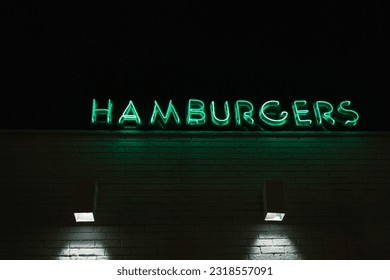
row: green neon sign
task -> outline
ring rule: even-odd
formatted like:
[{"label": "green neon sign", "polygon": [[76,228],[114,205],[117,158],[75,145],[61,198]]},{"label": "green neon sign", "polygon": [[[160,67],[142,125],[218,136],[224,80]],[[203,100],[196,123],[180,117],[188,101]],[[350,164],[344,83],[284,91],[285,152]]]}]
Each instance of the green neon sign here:
[{"label": "green neon sign", "polygon": [[317,126],[319,126],[323,124],[323,120],[333,126],[337,123],[336,122],[332,116],[333,114],[333,106],[331,103],[324,101],[318,101],[313,103],[313,105],[316,121]]},{"label": "green neon sign", "polygon": [[[239,100],[235,102],[235,104],[234,109],[235,107],[236,125],[241,127],[242,123],[242,119],[247,123],[251,125],[254,125],[255,121],[252,117],[254,109],[254,107],[252,103],[248,101],[244,100]],[[241,109],[242,108],[245,110],[241,111]]]},{"label": "green neon sign", "polygon": [[188,102],[186,124],[191,126],[195,126],[205,124],[206,122],[206,114],[204,109],[205,107],[203,101],[195,99],[190,99]]},{"label": "green neon sign", "polygon": [[347,126],[356,126],[359,119],[359,114],[355,111],[350,109],[351,103],[350,101],[343,101],[338,105],[337,110],[338,112],[348,119],[344,121],[344,125]]},{"label": "green neon sign", "polygon": [[165,126],[167,124],[170,117],[172,115],[174,120],[177,125],[181,125],[181,122],[178,114],[175,108],[172,103],[172,100],[170,100],[168,106],[168,110],[167,108],[165,115],[162,111],[160,107],[157,102],[158,101],[154,101],[155,105],[153,111],[150,121],[150,125],[154,125],[156,121],[157,116],[159,116]]},{"label": "green neon sign", "polygon": [[289,114],[285,111],[280,112],[279,116],[276,116],[277,118],[269,116],[269,111],[275,110],[277,112],[281,111],[280,110],[280,102],[275,100],[271,100],[264,103],[259,112],[259,116],[262,121],[267,124],[271,126],[282,126],[287,123],[288,115]]},{"label": "green neon sign", "polygon": [[293,102],[292,109],[294,115],[295,123],[297,127],[307,127],[311,126],[312,122],[310,118],[309,110],[308,110],[307,106],[307,102],[304,100],[298,100]]},{"label": "green neon sign", "polygon": [[[184,127],[180,119],[185,119],[185,127],[223,127],[223,129],[232,129],[243,128],[264,130],[265,129],[305,129],[348,128],[357,126],[359,118],[359,114],[353,109],[351,101],[345,100],[335,105],[323,100],[317,101],[310,104],[305,100],[296,100],[289,104],[282,104],[277,100],[270,100],[262,103],[255,107],[250,101],[244,100],[238,100],[234,102],[226,101],[222,104],[217,105],[215,101],[211,101],[208,107],[202,100],[196,99],[189,99],[185,107],[184,113],[176,108],[170,99],[167,106],[161,106],[155,99],[147,124],[149,128],[161,128]],[[140,115],[137,110],[134,102],[130,100],[123,112],[119,117],[116,125],[125,129],[141,129],[146,126],[140,117],[145,118],[144,115]],[[91,125],[98,125],[113,126],[113,104],[109,98],[106,107],[99,106],[97,101],[93,98],[92,103]]]},{"label": "green neon sign", "polygon": [[130,100],[129,103],[119,119],[118,124],[122,126],[126,126],[124,125],[130,123],[134,126],[135,125],[139,126],[142,125],[142,122],[139,116],[135,107],[134,103]]},{"label": "green neon sign", "polygon": [[104,109],[98,108],[98,104],[96,100],[94,99],[93,98],[92,111],[91,122],[92,124],[96,124],[98,122],[97,120],[99,115],[101,116],[105,116],[105,123],[110,124],[112,123],[112,101],[109,99],[108,101],[107,108]]},{"label": "green neon sign", "polygon": [[212,101],[210,107],[211,115],[211,119],[212,123],[218,126],[226,126],[230,121],[230,114],[229,109],[228,102],[227,100],[224,104],[224,111],[225,117],[224,119],[220,119],[216,116],[215,107],[215,103],[216,102]]}]

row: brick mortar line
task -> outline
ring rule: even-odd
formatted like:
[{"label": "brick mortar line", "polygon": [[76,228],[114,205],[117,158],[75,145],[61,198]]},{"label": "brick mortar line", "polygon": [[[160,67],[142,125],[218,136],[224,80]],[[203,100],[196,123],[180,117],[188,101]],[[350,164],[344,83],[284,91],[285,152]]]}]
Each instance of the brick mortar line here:
[{"label": "brick mortar line", "polygon": [[135,130],[53,130],[39,129],[35,130],[25,129],[17,129],[15,130],[9,129],[0,130],[0,135],[16,135],[20,134],[33,135],[82,135],[93,136],[97,135],[117,137],[117,136],[126,137],[136,137],[140,138],[147,137],[222,137],[246,137],[244,138],[257,137],[320,137],[355,137],[359,136],[364,137],[372,137],[381,136],[390,137],[390,131],[205,131],[186,131],[164,130],[155,131]]}]

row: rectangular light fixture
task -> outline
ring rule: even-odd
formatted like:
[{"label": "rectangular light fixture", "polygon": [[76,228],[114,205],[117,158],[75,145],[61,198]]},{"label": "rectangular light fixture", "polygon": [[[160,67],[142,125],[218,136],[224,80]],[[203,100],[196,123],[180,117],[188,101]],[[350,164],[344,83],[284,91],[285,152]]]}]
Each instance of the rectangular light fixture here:
[{"label": "rectangular light fixture", "polygon": [[283,185],[282,181],[278,180],[266,180],[264,183],[263,196],[265,221],[282,221],[285,215],[284,200],[284,196]]},{"label": "rectangular light fixture", "polygon": [[77,213],[75,212],[74,214],[76,222],[93,222],[95,221],[94,214],[93,212],[85,212]]},{"label": "rectangular light fixture", "polygon": [[76,222],[95,222],[95,214],[97,202],[97,196],[98,190],[96,181],[83,181],[78,183],[74,199],[74,215]]}]

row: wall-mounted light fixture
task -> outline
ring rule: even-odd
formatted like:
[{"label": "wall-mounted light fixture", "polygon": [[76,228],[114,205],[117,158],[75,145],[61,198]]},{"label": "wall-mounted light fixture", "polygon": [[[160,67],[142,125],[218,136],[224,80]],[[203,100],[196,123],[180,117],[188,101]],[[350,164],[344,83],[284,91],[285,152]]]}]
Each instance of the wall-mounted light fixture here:
[{"label": "wall-mounted light fixture", "polygon": [[265,221],[282,221],[285,215],[283,185],[282,181],[278,180],[266,180],[264,183],[263,196],[264,204],[263,202],[264,207]]},{"label": "wall-mounted light fixture", "polygon": [[94,213],[95,215],[97,200],[97,196],[98,190],[96,181],[83,181],[78,183],[74,199],[74,214],[76,222],[94,222],[95,218]]}]

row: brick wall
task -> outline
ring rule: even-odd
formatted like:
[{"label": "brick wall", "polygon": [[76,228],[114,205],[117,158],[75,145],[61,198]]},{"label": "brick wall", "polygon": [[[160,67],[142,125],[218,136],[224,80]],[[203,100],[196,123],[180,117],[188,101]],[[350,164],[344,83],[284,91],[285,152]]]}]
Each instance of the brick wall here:
[{"label": "brick wall", "polygon": [[[387,259],[390,251],[390,133],[294,132],[287,133],[267,132],[204,133],[188,132],[151,132],[131,133],[88,131],[7,131],[0,132],[0,259]],[[72,198],[78,181],[92,178],[97,179],[99,190],[96,222],[92,224],[75,224],[72,211]],[[262,185],[265,179],[283,179],[285,187],[286,218],[282,223],[263,221]]]}]

